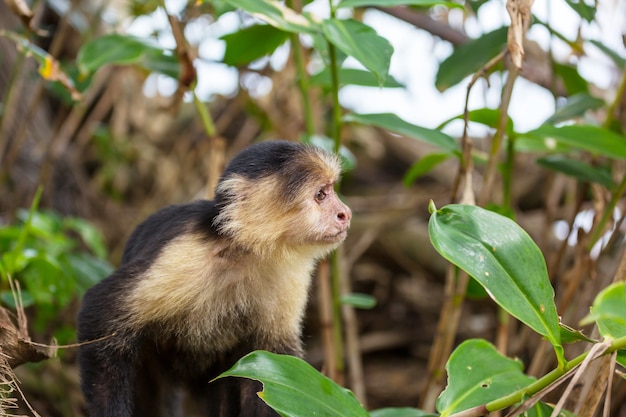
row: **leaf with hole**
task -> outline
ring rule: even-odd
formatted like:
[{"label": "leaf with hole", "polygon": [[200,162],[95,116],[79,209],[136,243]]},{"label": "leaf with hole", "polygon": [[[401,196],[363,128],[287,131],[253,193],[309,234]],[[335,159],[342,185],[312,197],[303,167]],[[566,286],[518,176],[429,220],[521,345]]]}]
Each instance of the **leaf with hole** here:
[{"label": "leaf with hole", "polygon": [[554,291],[549,280],[545,260],[540,250],[527,233],[511,219],[476,206],[452,204],[437,210],[431,202],[430,212],[429,231],[431,243],[442,256],[466,272],[480,283],[486,290],[491,298],[506,311],[547,339],[553,346],[560,366],[566,364],[560,338],[559,319],[554,301]]},{"label": "leaf with hole", "polygon": [[443,417],[484,404],[519,390],[534,382],[535,378],[523,374],[523,365],[520,361],[507,358],[501,355],[492,344],[484,340],[476,339],[471,339],[462,343],[453,351],[446,365],[446,369],[448,376],[448,383],[446,388],[437,400],[437,409]]}]

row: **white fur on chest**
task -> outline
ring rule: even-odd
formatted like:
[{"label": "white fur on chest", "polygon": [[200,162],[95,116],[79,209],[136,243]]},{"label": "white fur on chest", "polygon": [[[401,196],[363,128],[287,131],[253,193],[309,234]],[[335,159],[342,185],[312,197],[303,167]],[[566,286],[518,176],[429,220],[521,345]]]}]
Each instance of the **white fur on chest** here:
[{"label": "white fur on chest", "polygon": [[195,349],[222,350],[230,348],[239,340],[247,337],[259,341],[273,342],[298,337],[307,300],[314,260],[312,256],[290,252],[277,254],[272,258],[259,259],[249,253],[230,255],[223,243],[203,240],[200,236],[185,234],[175,239],[164,248],[156,260],[143,275],[137,286],[130,295],[131,321],[138,328],[150,323],[162,327],[165,332],[174,332],[177,340],[187,346]]}]

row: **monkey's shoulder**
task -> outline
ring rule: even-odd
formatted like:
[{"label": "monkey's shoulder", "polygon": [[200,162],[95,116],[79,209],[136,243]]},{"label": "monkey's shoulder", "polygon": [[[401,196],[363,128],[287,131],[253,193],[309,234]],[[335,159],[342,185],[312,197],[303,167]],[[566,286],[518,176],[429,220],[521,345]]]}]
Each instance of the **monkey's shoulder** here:
[{"label": "monkey's shoulder", "polygon": [[217,214],[217,209],[214,200],[198,200],[191,203],[167,206],[151,215],[140,224],[136,228],[131,235],[124,250],[121,265],[125,264],[132,260],[140,258],[150,261],[154,260],[162,249],[174,239],[185,234],[201,235],[208,240],[217,238],[218,234],[213,224],[213,220]]}]

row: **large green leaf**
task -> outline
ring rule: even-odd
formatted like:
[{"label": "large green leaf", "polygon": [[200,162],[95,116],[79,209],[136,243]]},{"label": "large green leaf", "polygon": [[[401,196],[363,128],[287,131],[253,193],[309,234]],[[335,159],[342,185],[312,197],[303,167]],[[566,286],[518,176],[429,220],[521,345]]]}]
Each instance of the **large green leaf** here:
[{"label": "large green leaf", "polygon": [[248,378],[260,381],[263,385],[263,391],[258,394],[268,405],[285,417],[317,416],[324,417],[369,417],[368,413],[360,404],[352,392],[340,386],[320,373],[301,359],[292,356],[276,354],[264,351],[255,351],[243,357],[229,370],[221,374],[218,378],[231,376]]},{"label": "large green leaf", "polygon": [[613,339],[626,336],[626,285],[623,281],[611,285],[599,293],[595,299],[590,314],[581,323],[586,324],[596,322],[601,335],[604,337],[609,337]]},{"label": "large green leaf", "polygon": [[391,7],[405,5],[425,7],[430,7],[438,5],[442,5],[448,7],[456,7],[463,8],[462,4],[450,1],[438,0],[342,0],[337,6],[338,8],[353,7],[371,7],[375,6],[380,7]]},{"label": "large green leaf", "polygon": [[411,124],[403,120],[396,115],[391,113],[383,113],[379,114],[349,114],[344,117],[344,121],[368,125],[375,126],[431,144],[451,152],[460,152],[460,147],[456,141],[448,135],[438,130],[430,129]]},{"label": "large green leaf", "polygon": [[78,53],[77,64],[82,74],[91,74],[106,64],[129,65],[138,65],[148,70],[165,74],[177,79],[179,75],[180,67],[177,57],[172,52],[157,45],[148,39],[129,35],[112,34],[102,36],[84,44]]},{"label": "large green leaf", "polygon": [[272,0],[224,0],[229,4],[246,12],[279,29],[290,32],[299,33],[314,33],[319,32],[319,26],[313,22],[312,18],[307,14],[300,14],[278,1]]},{"label": "large green leaf", "polygon": [[457,347],[451,355],[446,365],[448,377],[448,385],[437,401],[437,408],[442,417],[483,404],[519,390],[533,383],[535,379],[522,373],[523,365],[520,361],[507,358],[499,354],[493,345],[484,340],[472,339],[464,342]]},{"label": "large green leaf", "polygon": [[390,60],[393,53],[393,48],[388,40],[378,35],[373,28],[358,21],[353,19],[325,19],[322,25],[324,34],[327,40],[340,50],[346,54],[353,57],[376,76],[379,86],[383,86],[389,70]]},{"label": "large green leaf", "polygon": [[237,66],[246,64],[270,54],[274,52],[278,46],[286,42],[289,38],[289,33],[278,29],[270,25],[254,25],[222,37],[226,44],[226,48],[223,60],[227,65]]},{"label": "large green leaf", "polygon": [[565,363],[560,338],[559,320],[554,301],[554,292],[548,277],[545,261],[540,250],[527,233],[513,221],[506,217],[476,206],[452,204],[436,210],[431,203],[430,211],[429,230],[430,240],[437,251],[445,258],[462,269],[479,282],[502,308],[550,341],[554,348],[560,365]]},{"label": "large green leaf", "polygon": [[[378,82],[375,76],[372,72],[359,69],[349,68],[341,68],[339,71],[339,80],[340,86],[349,85],[355,85],[369,87],[397,88],[404,86],[388,74],[382,86]],[[331,86],[331,76],[327,66],[324,69],[310,78],[310,82],[315,85],[320,85],[327,88]]]},{"label": "large green leaf", "polygon": [[538,164],[552,170],[560,172],[573,177],[582,182],[592,182],[600,184],[610,190],[614,188],[614,182],[609,170],[603,167],[592,166],[584,162],[561,155],[550,155],[537,160]]},{"label": "large green leaf", "polygon": [[592,96],[587,93],[578,93],[568,98],[566,104],[557,109],[558,110],[543,123],[548,124],[555,124],[572,119],[573,118],[583,116],[588,110],[597,109],[601,107],[606,103],[602,100]]},{"label": "large green leaf", "polygon": [[461,82],[464,78],[474,73],[479,70],[506,47],[508,27],[503,27],[459,46],[453,51],[451,55],[440,64],[435,84],[438,89],[442,91]]},{"label": "large green leaf", "polygon": [[615,158],[622,159],[626,158],[626,137],[619,135],[601,127],[590,125],[570,125],[558,127],[547,125],[543,125],[537,129],[521,134],[520,137],[546,143],[554,142],[556,144],[561,144],[611,158]]}]

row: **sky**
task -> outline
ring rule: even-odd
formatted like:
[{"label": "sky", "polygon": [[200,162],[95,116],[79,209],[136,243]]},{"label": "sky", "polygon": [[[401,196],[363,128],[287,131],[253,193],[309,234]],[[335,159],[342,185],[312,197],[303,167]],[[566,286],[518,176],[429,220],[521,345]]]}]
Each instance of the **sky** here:
[{"label": "sky", "polygon": [[[343,107],[358,113],[391,112],[412,123],[433,129],[443,121],[462,113],[469,79],[443,92],[436,91],[434,84],[438,63],[452,52],[451,44],[436,39],[425,32],[376,10],[365,12],[364,22],[371,26],[382,36],[388,39],[394,48],[390,69],[390,74],[407,87],[403,89],[383,89],[372,87],[345,86],[339,94]],[[200,58],[196,64],[199,76],[197,91],[200,97],[208,98],[216,94],[230,96],[239,88],[236,70],[220,63],[224,50],[224,44],[218,37],[236,30],[240,23],[240,17],[233,12],[221,17],[218,22],[198,21],[187,26],[186,34],[191,43],[197,45]],[[621,0],[599,0],[597,20],[600,24],[579,23],[578,15],[562,0],[536,0],[532,9],[533,13],[570,39],[576,39],[579,29],[585,38],[590,37],[598,40],[625,56],[621,34],[626,32],[626,2]],[[615,84],[619,76],[608,59],[593,46],[585,46],[589,57],[581,58],[571,56],[569,48],[562,42],[551,37],[545,28],[534,25],[527,36],[547,48],[550,42],[554,56],[561,61],[578,62],[581,75],[603,89]],[[510,109],[517,130],[523,132],[537,127],[554,112],[555,104],[553,98],[546,90],[520,78],[516,82]],[[479,11],[478,16],[468,18],[464,25],[467,34],[474,37],[509,23],[504,1],[488,1]],[[493,74],[490,79],[490,89],[481,81],[470,94],[470,109],[498,106],[502,76]],[[151,17],[141,18],[126,24],[127,32],[146,37],[155,30],[167,28],[167,22],[163,13],[156,13]],[[172,93],[176,88],[176,82],[164,76],[153,76],[146,83],[144,90],[148,95]],[[327,0],[317,0],[307,7],[311,13],[324,17],[328,15]],[[270,80],[255,79],[255,89],[250,93],[260,95],[271,93]],[[287,48],[271,57],[271,64],[279,69],[287,56]],[[166,1],[169,12],[175,12],[185,3],[180,0]],[[462,10],[453,10],[450,15],[451,21],[461,25],[463,20]],[[166,34],[159,40],[164,46],[174,48],[174,39]],[[460,126],[450,125],[451,134],[459,134]],[[347,60],[345,66],[359,67],[358,61]]]}]

